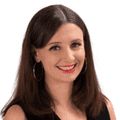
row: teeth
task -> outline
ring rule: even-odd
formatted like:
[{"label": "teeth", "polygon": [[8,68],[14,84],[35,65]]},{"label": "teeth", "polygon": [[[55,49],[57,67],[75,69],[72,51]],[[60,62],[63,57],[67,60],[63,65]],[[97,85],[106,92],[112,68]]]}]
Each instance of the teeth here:
[{"label": "teeth", "polygon": [[73,66],[65,67],[59,67],[60,69],[65,70],[70,70],[74,68],[74,64]]}]

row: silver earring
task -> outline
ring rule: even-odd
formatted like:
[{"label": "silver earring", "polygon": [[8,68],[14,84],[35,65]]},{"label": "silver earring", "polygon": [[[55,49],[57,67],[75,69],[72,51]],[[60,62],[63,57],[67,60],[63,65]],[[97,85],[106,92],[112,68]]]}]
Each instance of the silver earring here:
[{"label": "silver earring", "polygon": [[84,74],[86,72],[87,68],[87,59],[85,58],[83,67],[81,73]]},{"label": "silver earring", "polygon": [[42,78],[43,80],[44,74],[44,69],[41,62],[37,63],[37,61],[33,66],[33,74],[34,78],[38,80],[39,82]]},{"label": "silver earring", "polygon": [[37,64],[36,62],[33,67],[33,75],[35,79],[37,79],[36,76],[35,72],[35,68]]}]

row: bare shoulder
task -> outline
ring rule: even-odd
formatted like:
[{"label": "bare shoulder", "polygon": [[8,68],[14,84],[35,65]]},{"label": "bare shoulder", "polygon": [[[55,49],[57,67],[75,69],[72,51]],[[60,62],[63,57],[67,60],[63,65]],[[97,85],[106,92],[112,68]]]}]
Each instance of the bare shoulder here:
[{"label": "bare shoulder", "polygon": [[24,112],[20,106],[18,105],[14,105],[10,107],[5,115],[3,120],[25,120],[25,116]]},{"label": "bare shoulder", "polygon": [[110,119],[112,120],[116,120],[114,109],[111,101],[107,99],[106,101],[107,103],[106,104],[110,115]]}]

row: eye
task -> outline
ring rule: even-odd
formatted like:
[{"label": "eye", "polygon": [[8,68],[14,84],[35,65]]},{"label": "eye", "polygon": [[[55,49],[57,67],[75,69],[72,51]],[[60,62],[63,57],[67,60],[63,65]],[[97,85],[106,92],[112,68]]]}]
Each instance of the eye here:
[{"label": "eye", "polygon": [[50,50],[55,51],[56,51],[60,50],[60,46],[56,45],[53,46],[48,50],[52,51]]},{"label": "eye", "polygon": [[75,42],[71,44],[71,48],[79,48],[82,44],[78,42]]}]

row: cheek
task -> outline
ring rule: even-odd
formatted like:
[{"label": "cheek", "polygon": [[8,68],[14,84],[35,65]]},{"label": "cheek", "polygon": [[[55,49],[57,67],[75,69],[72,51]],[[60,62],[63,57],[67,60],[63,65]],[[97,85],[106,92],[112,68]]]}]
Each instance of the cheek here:
[{"label": "cheek", "polygon": [[83,51],[85,50],[81,51],[76,54],[77,57],[80,61],[84,61],[85,59],[85,51]]},{"label": "cheek", "polygon": [[44,59],[41,60],[41,61],[43,65],[44,69],[51,69],[54,65],[55,67],[57,60],[58,62],[57,58],[50,56],[45,56]]}]

